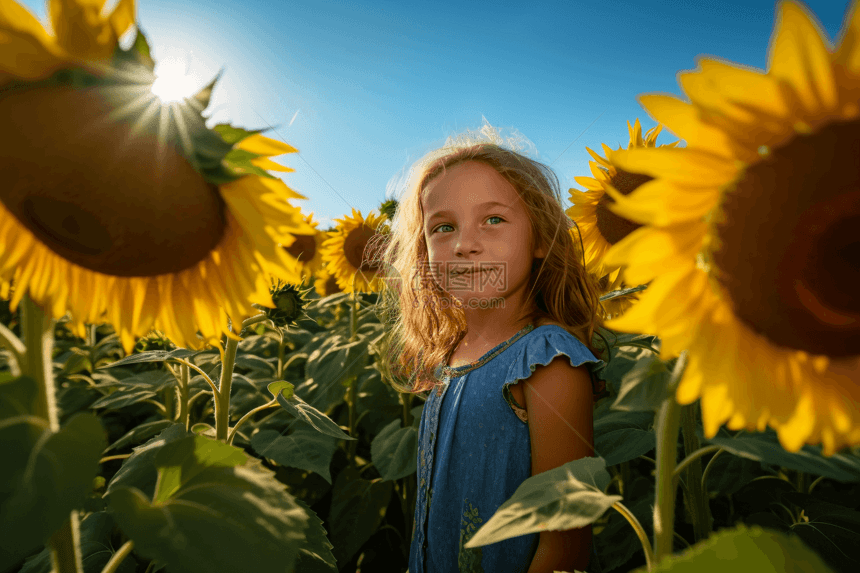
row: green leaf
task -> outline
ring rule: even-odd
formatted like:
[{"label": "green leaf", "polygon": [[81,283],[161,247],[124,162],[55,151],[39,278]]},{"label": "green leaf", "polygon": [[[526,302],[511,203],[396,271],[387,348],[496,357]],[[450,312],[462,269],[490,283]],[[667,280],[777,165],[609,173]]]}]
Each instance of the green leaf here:
[{"label": "green leaf", "polygon": [[371,443],[371,450],[372,462],[379,472],[383,480],[396,480],[417,472],[417,456],[418,430],[422,405],[412,409],[413,417],[413,424],[408,427],[401,427],[402,420],[396,419],[384,427]]},{"label": "green leaf", "polygon": [[247,130],[239,127],[235,127],[227,123],[215,125],[212,130],[218,133],[223,141],[232,147],[234,145],[240,141],[252,135],[261,133],[265,130]]},{"label": "green leaf", "polygon": [[296,497],[295,502],[304,509],[308,516],[308,525],[304,533],[303,541],[300,546],[294,569],[301,573],[337,573],[336,561],[332,550],[333,546],[327,537],[323,522],[311,508],[302,500]]},{"label": "green leaf", "polygon": [[342,383],[353,377],[358,377],[363,373],[368,362],[367,340],[361,339],[351,343],[339,335],[331,335],[318,341],[312,341],[304,351],[309,353],[305,369],[308,379],[297,387],[297,393],[320,411],[328,411],[342,401],[344,393]]},{"label": "green leaf", "polygon": [[[71,511],[82,506],[97,474],[101,453],[106,445],[105,434],[97,417],[87,413],[74,415],[65,426],[55,433],[48,429],[47,422],[22,412],[17,416],[3,416],[3,425],[0,431],[0,449],[3,453],[3,462],[0,466],[0,570],[5,570],[43,544],[69,517]],[[7,412],[29,408],[28,399],[35,384],[29,377],[3,384],[0,396],[0,411]]]},{"label": "green leaf", "polygon": [[473,537],[465,544],[465,548],[474,548],[531,533],[552,530],[564,530],[583,527],[599,519],[613,503],[622,500],[621,496],[602,493],[610,481],[605,462],[602,458],[581,458],[527,479],[518,487],[511,498],[501,505],[494,515],[476,531]]},{"label": "green leaf", "polygon": [[196,93],[191,99],[199,105],[199,110],[201,111],[208,107],[214,88],[216,84],[223,74],[223,67],[212,81]]},{"label": "green leaf", "polygon": [[723,447],[731,453],[749,459],[815,475],[828,477],[846,483],[860,482],[860,457],[849,453],[838,453],[828,457],[821,455],[821,447],[807,445],[795,453],[789,453],[781,447],[776,432],[769,428],[765,432],[755,433],[742,433],[734,437],[718,434],[709,440],[705,440],[699,427],[700,440]]},{"label": "green leaf", "polygon": [[270,383],[267,387],[269,392],[276,398],[282,397],[287,400],[293,397],[294,393],[294,385],[284,380],[280,380]]},{"label": "green leaf", "polygon": [[803,508],[804,514],[808,519],[792,526],[790,530],[808,546],[815,551],[836,571],[848,571],[860,569],[860,512],[843,506],[811,499]]},{"label": "green leaf", "polygon": [[670,377],[670,373],[665,364],[653,353],[647,350],[639,349],[639,357],[632,368],[621,377],[618,395],[611,409],[622,411],[646,411],[657,412],[665,399],[669,394],[667,390]]},{"label": "green leaf", "polygon": [[162,362],[173,358],[177,358],[186,360],[201,353],[201,351],[193,351],[181,348],[178,348],[172,351],[167,351],[161,350],[151,351],[130,355],[122,359],[107,365],[101,368],[108,368],[130,364],[154,362]]},{"label": "green leaf", "polygon": [[645,454],[656,447],[655,433],[650,427],[654,417],[653,412],[629,412],[611,411],[608,413],[595,418],[594,425],[595,452],[604,458],[608,466],[631,460]]},{"label": "green leaf", "polygon": [[154,464],[155,456],[163,445],[183,438],[189,434],[183,424],[172,424],[158,435],[139,447],[133,449],[132,455],[127,458],[108,484],[106,490],[106,496],[123,487],[132,487],[140,490],[149,497],[153,497],[158,473]]},{"label": "green leaf", "polygon": [[89,406],[94,409],[103,408],[119,409],[142,401],[156,396],[156,393],[150,390],[142,388],[129,388],[118,390],[97,400]]},{"label": "green leaf", "polygon": [[[651,573],[723,573],[729,569],[737,571],[761,573],[832,573],[831,569],[811,550],[795,537],[757,527],[748,528],[742,525],[735,528],[721,530],[679,555],[668,557],[653,569]],[[641,568],[636,573],[644,573],[645,569]]]},{"label": "green leaf", "polygon": [[[108,383],[102,383],[98,385],[101,388],[112,386],[132,388],[133,387],[151,390],[157,392],[176,383],[176,379],[168,370],[148,370],[120,379],[115,379]],[[96,375],[100,375],[103,373],[97,372],[92,376],[96,379]]]},{"label": "green leaf", "polygon": [[277,398],[279,404],[292,415],[298,419],[305,422],[321,433],[338,439],[351,440],[356,440],[343,431],[337,424],[324,414],[311,406],[295,395],[289,399],[285,399],[283,395],[279,394]]},{"label": "green leaf", "polygon": [[110,507],[120,528],[135,544],[135,549],[141,556],[165,562],[169,570],[197,573],[217,571],[246,571],[251,563],[256,573],[281,573],[294,571],[294,566],[308,521],[305,511],[275,478],[273,473],[238,448],[199,436],[187,436],[163,446],[154,458],[159,473],[156,500],[152,501],[137,488],[118,488],[110,494]]},{"label": "green leaf", "polygon": [[251,437],[251,445],[255,452],[261,456],[271,459],[284,467],[293,467],[317,473],[331,483],[330,464],[337,446],[337,440],[308,427],[304,426],[293,431],[288,435],[283,435],[274,430],[262,430]]},{"label": "green leaf", "polygon": [[[115,524],[111,516],[103,511],[90,514],[80,522],[80,549],[85,573],[100,573],[116,551],[112,546],[111,537]],[[52,565],[49,551],[46,547],[41,552],[27,560],[19,573],[52,573]],[[115,572],[120,573],[136,573],[138,564],[133,555],[128,555],[119,565]]]},{"label": "green leaf", "polygon": [[159,433],[174,423],[169,420],[157,420],[136,426],[107,448],[103,453],[122,448],[125,446],[145,440]]},{"label": "green leaf", "polygon": [[369,481],[361,478],[357,469],[353,466],[348,466],[337,475],[333,489],[331,508],[328,519],[331,526],[330,536],[334,547],[334,554],[339,564],[347,563],[381,525],[385,508],[388,506],[394,482],[377,480]]}]

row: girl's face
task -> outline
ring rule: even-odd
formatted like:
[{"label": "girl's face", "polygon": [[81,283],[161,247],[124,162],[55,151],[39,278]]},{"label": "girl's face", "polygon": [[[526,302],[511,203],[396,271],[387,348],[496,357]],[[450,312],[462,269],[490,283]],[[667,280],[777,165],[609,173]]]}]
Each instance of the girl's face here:
[{"label": "girl's face", "polygon": [[487,308],[486,304],[477,305],[482,299],[507,298],[516,293],[523,293],[527,285],[534,257],[545,257],[543,249],[531,248],[531,227],[528,211],[514,187],[491,166],[477,161],[468,161],[449,168],[430,182],[425,188],[423,201],[424,215],[424,233],[430,264],[430,273],[438,286],[453,296],[463,299],[468,308]]}]

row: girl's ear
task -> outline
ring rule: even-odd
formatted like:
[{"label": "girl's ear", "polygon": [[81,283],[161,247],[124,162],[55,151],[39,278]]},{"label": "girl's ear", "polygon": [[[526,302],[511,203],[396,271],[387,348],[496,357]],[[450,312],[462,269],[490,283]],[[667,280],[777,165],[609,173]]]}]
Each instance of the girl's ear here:
[{"label": "girl's ear", "polygon": [[539,245],[539,246],[535,248],[533,256],[535,258],[545,258],[547,253],[546,254],[546,249],[542,246],[544,245]]}]

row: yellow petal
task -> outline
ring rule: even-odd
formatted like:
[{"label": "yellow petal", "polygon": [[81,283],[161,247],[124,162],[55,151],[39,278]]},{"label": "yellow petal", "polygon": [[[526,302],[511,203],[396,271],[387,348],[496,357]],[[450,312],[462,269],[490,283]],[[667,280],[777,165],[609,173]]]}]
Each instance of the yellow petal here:
[{"label": "yellow petal", "polygon": [[610,211],[622,217],[635,222],[661,227],[701,218],[717,205],[720,195],[719,187],[696,189],[681,189],[664,179],[655,179],[642,185],[626,196],[611,195],[617,201],[609,206]]},{"label": "yellow petal", "polygon": [[604,264],[613,267],[625,267],[625,280],[631,284],[642,284],[652,279],[660,273],[670,270],[695,266],[696,255],[701,249],[707,228],[705,222],[693,221],[662,228],[646,226],[638,228],[610,248],[603,257]]},{"label": "yellow petal", "polygon": [[844,76],[853,76],[856,83],[860,78],[860,2],[854,1],[851,5],[846,15],[843,27],[842,40],[834,59],[837,69],[842,68],[845,72]]},{"label": "yellow petal", "polygon": [[117,38],[121,37],[136,21],[135,12],[135,0],[119,0],[109,18],[109,22]]},{"label": "yellow petal", "polygon": [[271,171],[284,172],[294,172],[294,169],[277,163],[265,157],[260,157],[250,161],[255,166],[267,170]]},{"label": "yellow petal", "polygon": [[113,34],[113,30],[101,16],[101,11],[105,0],[49,0],[48,9],[57,44],[70,54],[82,59],[93,60],[105,59],[111,57],[117,45],[117,37]]},{"label": "yellow petal", "polygon": [[734,180],[738,173],[738,167],[734,162],[710,153],[689,148],[678,149],[662,147],[660,148],[643,148],[611,151],[609,160],[619,168],[629,172],[649,174],[653,177],[661,177],[686,186],[701,187],[721,186]]},{"label": "yellow petal", "polygon": [[667,127],[676,136],[686,141],[688,146],[718,155],[727,157],[731,155],[727,138],[724,132],[700,121],[696,107],[673,96],[654,94],[639,95],[639,103],[654,119]]},{"label": "yellow petal", "polygon": [[756,116],[752,113],[754,109],[773,117],[784,118],[789,114],[789,110],[781,94],[778,83],[772,78],[758,70],[710,58],[701,58],[698,62],[699,70],[677,74],[679,83],[695,105],[715,111],[719,115],[726,115],[739,122],[748,123],[756,120]]},{"label": "yellow petal", "polygon": [[819,113],[834,109],[837,102],[837,90],[830,61],[829,48],[822,37],[824,33],[816,20],[800,5],[792,0],[784,0],[779,6],[769,54],[769,74],[788,81],[808,112]]},{"label": "yellow petal", "polygon": [[254,134],[240,141],[235,147],[253,153],[264,156],[274,156],[289,153],[298,152],[295,148],[285,143],[258,134]]}]

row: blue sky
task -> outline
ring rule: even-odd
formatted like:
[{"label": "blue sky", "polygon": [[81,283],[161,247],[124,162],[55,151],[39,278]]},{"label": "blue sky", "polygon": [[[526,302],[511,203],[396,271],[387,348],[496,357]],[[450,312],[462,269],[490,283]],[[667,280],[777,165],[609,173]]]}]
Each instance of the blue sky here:
[{"label": "blue sky", "polygon": [[[297,171],[282,175],[285,182],[309,200],[295,202],[306,212],[313,211],[323,228],[355,207],[365,215],[385,198],[387,186],[423,154],[442,144],[447,136],[482,126],[482,116],[505,132],[515,129],[535,144],[538,159],[554,167],[564,190],[577,186],[573,177],[589,174],[586,146],[599,151],[601,142],[616,148],[627,143],[626,122],[639,118],[645,130],[656,125],[635,100],[638,94],[660,92],[680,95],[675,73],[696,67],[696,57],[705,54],[764,69],[777,4],[769,0],[634,0],[547,2],[410,2],[406,1],[326,2],[191,0],[138,0],[138,22],[150,41],[156,62],[182,62],[199,87],[226,68],[210,104],[211,124],[227,121],[248,128],[276,127],[265,135],[288,142],[301,152],[275,159]],[[813,11],[832,40],[837,36],[850,0],[810,0],[805,4]],[[40,0],[23,1],[44,22],[46,4]],[[657,143],[675,140],[664,130]]]}]

